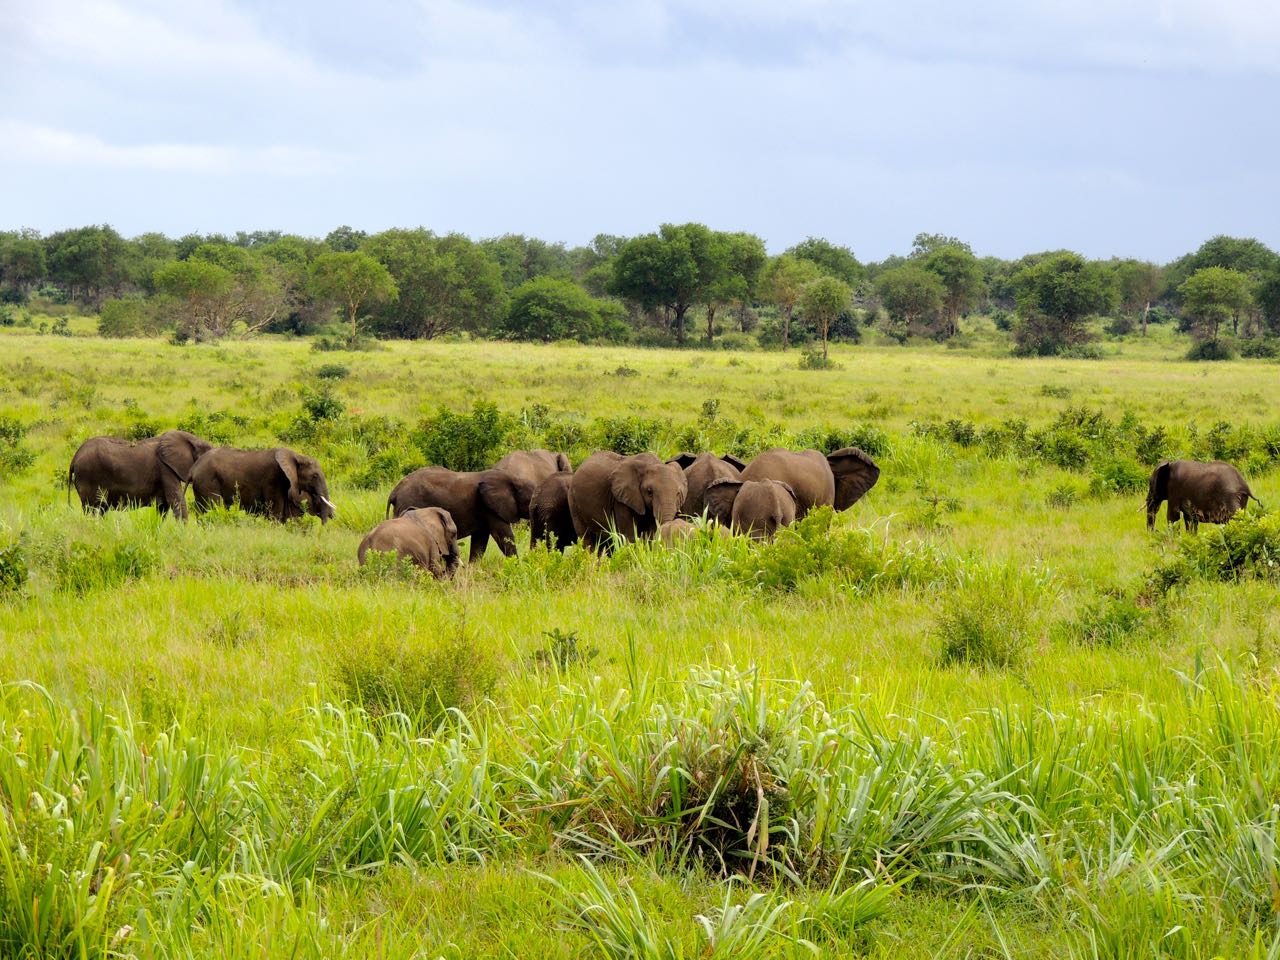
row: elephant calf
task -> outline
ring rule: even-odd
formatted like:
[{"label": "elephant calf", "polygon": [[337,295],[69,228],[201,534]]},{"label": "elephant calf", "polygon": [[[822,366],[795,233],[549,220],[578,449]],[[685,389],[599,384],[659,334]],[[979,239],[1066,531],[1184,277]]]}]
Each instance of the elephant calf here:
[{"label": "elephant calf", "polygon": [[717,480],[706,489],[708,516],[723,525],[758,540],[772,540],[778,530],[795,522],[797,518],[797,496],[788,484],[775,480]]},{"label": "elephant calf", "polygon": [[1167,501],[1166,517],[1170,525],[1182,518],[1187,530],[1194,531],[1200,522],[1224,523],[1247,505],[1249,499],[1257,500],[1239,470],[1230,464],[1221,461],[1205,462],[1189,460],[1175,460],[1159,463],[1151,474],[1146,504],[1148,529],[1153,528],[1158,510],[1162,502]]},{"label": "elephant calf", "polygon": [[282,522],[304,515],[304,494],[307,507],[325,523],[337,513],[328,496],[327,482],[317,460],[285,448],[247,450],[225,447],[215,449],[201,457],[192,468],[190,482],[195,495],[196,510],[201,512],[217,504],[228,506],[238,502],[243,510]]},{"label": "elephant calf", "polygon": [[188,516],[184,486],[196,461],[213,448],[210,443],[186,431],[170,430],[156,437],[134,442],[108,437],[97,437],[86,440],[77,450],[68,468],[68,491],[75,487],[85,512],[152,504],[162,513],[169,511],[184,521]]},{"label": "elephant calf", "polygon": [[573,475],[567,472],[561,472],[552,475],[538,485],[532,497],[530,509],[530,538],[531,546],[543,543],[550,549],[554,548],[562,552],[569,546],[579,541],[569,504],[569,493]]},{"label": "elephant calf", "polygon": [[530,481],[497,469],[473,472],[457,472],[437,467],[426,467],[415,471],[400,481],[388,497],[388,511],[397,517],[412,509],[435,506],[446,510],[454,520],[459,538],[471,537],[469,559],[473,563],[482,557],[492,536],[505,556],[515,556],[516,546],[511,526],[521,519],[528,519],[534,488]]},{"label": "elephant calf", "polygon": [[457,528],[447,511],[434,507],[409,510],[398,517],[382,521],[361,542],[358,548],[358,563],[363,566],[366,562],[368,550],[394,552],[401,557],[406,557],[438,579],[452,577],[459,563]]},{"label": "elephant calf", "polygon": [[688,488],[680,513],[687,517],[699,517],[706,510],[705,491],[708,485],[719,479],[738,479],[746,464],[729,454],[719,457],[705,452],[699,454],[681,453],[666,462],[676,464],[683,470]]},{"label": "elephant calf", "polygon": [[661,524],[674,519],[687,494],[687,483],[683,471],[675,464],[665,464],[652,454],[646,453],[625,457],[611,451],[600,451],[588,457],[574,474],[569,491],[569,504],[574,526],[582,543],[589,548],[611,545],[610,533],[614,532],[624,541],[653,536]]}]

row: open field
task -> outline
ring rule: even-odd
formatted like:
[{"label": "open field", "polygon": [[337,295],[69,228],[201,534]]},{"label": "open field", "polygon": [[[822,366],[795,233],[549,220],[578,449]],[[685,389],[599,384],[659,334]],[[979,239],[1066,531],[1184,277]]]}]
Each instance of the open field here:
[{"label": "open field", "polygon": [[[1280,417],[1275,363],[1190,364],[1160,330],[1100,361],[1013,360],[982,349],[833,347],[837,371],[800,371],[794,354],[454,343],[392,343],[373,353],[316,353],[301,339],[190,346],[0,332],[1,545],[30,575],[7,592],[0,558],[0,675],[12,683],[0,697],[0,956],[795,957],[1277,957],[1280,906],[1277,532],[1273,515],[1254,520],[1250,559],[1221,574],[1222,528],[1145,530],[1145,474],[1162,455],[1224,455],[1240,464],[1266,508],[1280,504]],[[767,548],[702,536],[678,551],[634,544],[606,559],[530,552],[508,561],[494,549],[447,584],[422,580],[390,563],[358,570],[354,552],[402,471],[422,463],[420,420],[495,404],[508,445],[566,448],[576,462],[606,441],[669,455],[691,447],[752,453],[776,442],[875,446],[882,481],[848,513],[814,517]],[[233,446],[288,445],[321,458],[339,516],[278,526],[227,511],[180,525],[143,510],[86,518],[61,485],[73,450],[92,434],[141,435],[179,425]]]}]

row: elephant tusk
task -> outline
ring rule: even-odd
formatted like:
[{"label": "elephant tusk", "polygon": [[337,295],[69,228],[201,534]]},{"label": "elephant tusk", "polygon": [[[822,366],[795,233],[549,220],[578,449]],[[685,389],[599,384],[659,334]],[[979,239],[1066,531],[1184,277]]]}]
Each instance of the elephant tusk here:
[{"label": "elephant tusk", "polygon": [[336,508],[333,503],[323,496],[320,497],[321,502],[327,506],[336,514]]}]

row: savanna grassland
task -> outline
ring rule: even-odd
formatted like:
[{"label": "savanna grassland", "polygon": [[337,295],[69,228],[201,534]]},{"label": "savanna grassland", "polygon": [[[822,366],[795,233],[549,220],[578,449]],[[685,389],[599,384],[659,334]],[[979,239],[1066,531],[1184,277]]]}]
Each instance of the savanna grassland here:
[{"label": "savanna grassland", "polygon": [[[1280,502],[1280,417],[1275,363],[1194,364],[1158,329],[1099,360],[1013,359],[982,347],[832,347],[836,370],[799,370],[796,354],[400,341],[370,352],[316,352],[301,338],[174,346],[159,340],[103,341],[76,322],[68,338],[0,330],[0,676],[0,956],[776,957],[1277,957],[1280,896],[1279,523],[1259,508],[1227,527],[1147,531],[1142,507],[1150,465],[1171,455],[1236,461],[1267,509]],[[676,550],[642,542],[601,560],[580,552],[496,552],[440,584],[389,561],[356,567],[356,543],[382,517],[389,487],[440,449],[463,458],[534,445],[566,450],[576,462],[596,448],[754,452],[774,444],[835,448],[852,442],[869,449],[883,468],[880,483],[848,513],[818,512],[768,546],[703,534]],[[339,514],[327,527],[310,517],[283,527],[225,510],[180,525],[147,509],[89,518],[66,496],[65,469],[88,435],[143,436],[176,426],[236,446],[286,445],[321,458]]]}]

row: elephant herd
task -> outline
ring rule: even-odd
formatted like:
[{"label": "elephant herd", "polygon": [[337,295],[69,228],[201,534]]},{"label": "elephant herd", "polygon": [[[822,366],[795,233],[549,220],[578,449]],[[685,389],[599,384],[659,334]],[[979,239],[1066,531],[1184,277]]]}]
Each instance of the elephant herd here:
[{"label": "elephant herd", "polygon": [[[716,527],[766,540],[819,505],[848,510],[876,484],[881,470],[866,452],[851,446],[826,455],[815,450],[766,449],[748,463],[729,455],[683,453],[664,461],[649,452],[626,456],[610,451],[593,452],[574,470],[566,455],[543,450],[513,451],[486,471],[455,471],[433,466],[415,470],[398,483],[387,498],[387,518],[360,542],[357,559],[364,564],[369,551],[396,552],[440,578],[451,576],[459,564],[458,540],[470,537],[470,561],[483,555],[491,538],[507,557],[516,553],[513,525],[529,520],[531,544],[562,550],[575,543],[590,549],[611,549],[615,543],[659,536],[667,545],[695,531],[690,519],[706,516]],[[215,446],[185,431],[170,430],[157,437],[133,442],[101,436],[84,441],[71,460],[67,478],[87,512],[144,504],[187,518],[186,488],[191,487],[196,512],[237,502],[245,511],[283,522],[310,512],[326,522],[336,514],[323,472],[316,459],[285,448],[246,450]],[[1176,460],[1161,462],[1151,474],[1146,505],[1149,528],[1165,501],[1168,523],[1224,522],[1255,498],[1238,470],[1227,463]]]}]

